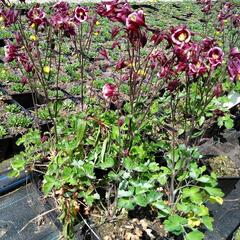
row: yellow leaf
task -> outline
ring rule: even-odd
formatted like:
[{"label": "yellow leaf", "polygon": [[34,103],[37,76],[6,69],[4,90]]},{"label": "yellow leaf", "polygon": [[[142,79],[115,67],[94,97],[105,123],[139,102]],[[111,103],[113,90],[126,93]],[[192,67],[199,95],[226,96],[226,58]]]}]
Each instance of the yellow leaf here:
[{"label": "yellow leaf", "polygon": [[200,225],[201,223],[202,222],[198,219],[194,218],[190,218],[189,220],[188,218],[188,225],[191,227],[196,227]]},{"label": "yellow leaf", "polygon": [[213,203],[217,203],[221,205],[223,204],[223,199],[220,197],[218,197],[210,196],[210,202]]}]

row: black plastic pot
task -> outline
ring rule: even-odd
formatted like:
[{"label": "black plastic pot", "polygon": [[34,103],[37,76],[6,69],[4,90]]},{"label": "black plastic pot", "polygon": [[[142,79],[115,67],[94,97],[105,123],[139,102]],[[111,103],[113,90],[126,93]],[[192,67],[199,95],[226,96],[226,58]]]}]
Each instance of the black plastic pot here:
[{"label": "black plastic pot", "polygon": [[1,37],[0,42],[0,47],[4,47],[5,45],[5,39],[2,39]]},{"label": "black plastic pot", "polygon": [[26,109],[32,108],[34,107],[34,103],[33,98],[36,99],[36,104],[40,105],[46,103],[46,101],[42,95],[33,93],[31,92],[27,92],[18,94],[13,94],[10,96],[22,106]]},{"label": "black plastic pot", "polygon": [[236,185],[239,181],[240,180],[240,176],[238,177],[219,177],[218,180],[218,184],[221,189],[224,193],[226,195],[228,195],[231,191],[235,189]]},{"label": "black plastic pot", "polygon": [[10,136],[5,136],[7,137],[0,138],[0,162],[5,159],[7,158],[7,157],[10,153],[12,149],[12,137]]}]

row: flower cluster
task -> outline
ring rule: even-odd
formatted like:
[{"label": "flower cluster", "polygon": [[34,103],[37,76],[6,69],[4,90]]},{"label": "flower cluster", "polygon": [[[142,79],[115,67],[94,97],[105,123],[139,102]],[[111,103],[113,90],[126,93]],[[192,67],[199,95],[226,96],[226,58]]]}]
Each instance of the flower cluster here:
[{"label": "flower cluster", "polygon": [[5,27],[8,27],[15,23],[17,20],[18,15],[18,11],[17,11],[13,9],[0,9],[0,17],[3,19]]},{"label": "flower cluster", "polygon": [[238,49],[238,48],[234,47],[236,48],[231,49],[228,62],[228,70],[230,77],[231,80],[234,81],[240,80],[240,53]]}]

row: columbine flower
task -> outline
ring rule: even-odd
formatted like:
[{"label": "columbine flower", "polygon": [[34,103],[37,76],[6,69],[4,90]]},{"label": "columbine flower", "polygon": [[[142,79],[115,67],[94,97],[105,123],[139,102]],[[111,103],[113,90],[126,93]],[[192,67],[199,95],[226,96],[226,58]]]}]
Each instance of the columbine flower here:
[{"label": "columbine flower", "polygon": [[13,24],[17,21],[18,13],[18,11],[12,9],[8,9],[6,10],[2,10],[0,14],[0,15],[2,18],[4,22],[5,27],[7,27]]},{"label": "columbine flower", "polygon": [[240,14],[236,14],[232,16],[232,22],[234,27],[239,28],[240,26]]},{"label": "columbine flower", "polygon": [[208,69],[206,65],[203,61],[199,60],[195,63],[190,63],[189,66],[189,74],[194,76],[198,76],[203,74],[207,72]]},{"label": "columbine flower", "polygon": [[18,60],[22,65],[24,68],[26,72],[31,72],[33,69],[33,65],[34,64],[30,63],[28,56],[26,54],[22,53],[18,58]]},{"label": "columbine flower", "polygon": [[36,26],[40,26],[45,24],[47,22],[46,17],[46,15],[43,9],[39,7],[38,3],[37,5],[32,8],[28,11],[27,16],[28,17],[30,21],[30,25],[35,24]]},{"label": "columbine flower", "polygon": [[80,23],[85,22],[88,18],[88,12],[85,8],[78,6],[77,6],[74,11],[74,21],[75,19],[76,23]]},{"label": "columbine flower", "polygon": [[208,59],[210,63],[211,67],[215,68],[217,66],[221,64],[222,64],[223,58],[224,53],[223,52],[221,48],[217,47],[214,47],[210,49],[208,53]]},{"label": "columbine flower", "polygon": [[119,33],[120,29],[118,26],[114,26],[112,29],[111,33],[112,37],[113,40],[118,33]]},{"label": "columbine flower", "polygon": [[126,26],[128,30],[136,31],[137,30],[142,26],[145,26],[145,21],[144,12],[141,10],[134,12],[129,15],[126,20]]},{"label": "columbine flower", "polygon": [[21,81],[20,81],[22,85],[26,85],[28,82],[28,80],[26,76],[22,76],[21,79]]},{"label": "columbine flower", "polygon": [[236,48],[231,49],[229,58],[228,63],[228,72],[232,81],[240,80],[240,51],[239,53],[238,48],[234,47]]},{"label": "columbine flower", "polygon": [[185,27],[180,27],[176,29],[171,36],[171,39],[174,44],[181,45],[185,43],[188,43],[189,42],[191,38],[191,34],[189,30]]},{"label": "columbine flower", "polygon": [[57,3],[53,6],[54,11],[57,13],[61,13],[61,15],[67,15],[69,10],[69,3],[61,1]]},{"label": "columbine flower", "polygon": [[222,88],[222,84],[221,83],[217,83],[213,90],[214,96],[218,97],[217,98],[221,96],[222,94],[223,89]]},{"label": "columbine flower", "polygon": [[180,84],[180,81],[176,79],[174,80],[169,82],[167,86],[167,90],[172,93],[173,92],[175,91]]},{"label": "columbine flower", "polygon": [[204,39],[203,39],[201,43],[202,50],[205,52],[209,51],[210,49],[216,45],[216,40],[212,38],[208,37]]},{"label": "columbine flower", "polygon": [[118,94],[118,89],[116,85],[109,83],[104,85],[102,90],[103,96],[106,99],[111,99],[117,96]]},{"label": "columbine flower", "polygon": [[116,70],[120,70],[126,67],[127,65],[126,60],[125,62],[124,58],[122,58],[117,62],[116,66]]},{"label": "columbine flower", "polygon": [[221,21],[222,21],[230,17],[231,17],[232,13],[232,10],[233,6],[230,2],[226,2],[221,10],[218,15],[218,20]]},{"label": "columbine flower", "polygon": [[7,62],[11,62],[17,58],[18,54],[18,47],[10,42],[9,41],[5,47],[5,56],[4,60]]}]

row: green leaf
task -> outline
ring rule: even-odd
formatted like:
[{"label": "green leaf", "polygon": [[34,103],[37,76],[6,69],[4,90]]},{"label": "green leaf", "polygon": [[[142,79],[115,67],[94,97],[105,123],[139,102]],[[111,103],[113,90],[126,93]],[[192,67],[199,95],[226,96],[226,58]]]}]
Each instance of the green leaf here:
[{"label": "green leaf", "polygon": [[200,240],[204,239],[204,234],[201,232],[197,230],[195,230],[191,232],[186,235],[184,239],[187,240]]},{"label": "green leaf", "polygon": [[212,217],[208,216],[204,216],[203,218],[202,216],[202,223],[211,231],[213,231],[213,223],[214,219]]},{"label": "green leaf", "polygon": [[205,175],[201,176],[201,177],[196,180],[203,183],[208,183],[211,179],[211,177],[207,175]]},{"label": "green leaf", "polygon": [[85,121],[81,119],[79,121],[78,119],[77,126],[77,135],[76,135],[78,143],[80,143],[82,140],[84,136],[86,127],[86,121]]},{"label": "green leaf", "polygon": [[207,187],[203,188],[212,196],[223,197],[224,195],[224,194],[221,190],[220,188]]},{"label": "green leaf", "polygon": [[134,201],[135,199],[136,204],[142,207],[146,207],[148,203],[147,200],[146,196],[143,194],[135,196]]},{"label": "green leaf", "polygon": [[101,169],[113,168],[111,167],[113,167],[115,163],[113,158],[108,156],[108,157],[105,158],[104,162],[100,163],[99,165]]},{"label": "green leaf", "polygon": [[42,189],[45,194],[48,194],[52,189],[55,185],[55,181],[56,181],[54,177],[53,176],[49,176],[45,175],[43,183],[43,185]]},{"label": "green leaf", "polygon": [[101,162],[103,162],[105,157],[105,153],[106,151],[107,145],[109,138],[106,138],[103,143],[102,148],[101,155],[101,159],[100,157]]},{"label": "green leaf", "polygon": [[118,208],[123,208],[133,210],[135,206],[134,203],[135,202],[131,199],[127,198],[128,199],[120,198],[118,201]]},{"label": "green leaf", "polygon": [[183,227],[186,223],[187,225],[187,219],[179,216],[177,215],[172,215],[171,217],[170,215],[168,219],[164,221],[164,226],[166,231],[170,232],[178,236],[179,235],[184,232],[184,228]]}]

